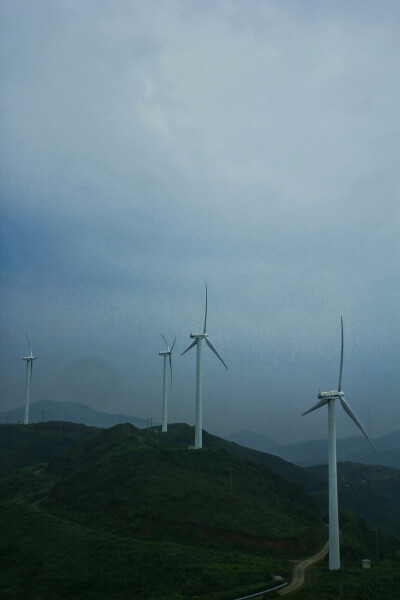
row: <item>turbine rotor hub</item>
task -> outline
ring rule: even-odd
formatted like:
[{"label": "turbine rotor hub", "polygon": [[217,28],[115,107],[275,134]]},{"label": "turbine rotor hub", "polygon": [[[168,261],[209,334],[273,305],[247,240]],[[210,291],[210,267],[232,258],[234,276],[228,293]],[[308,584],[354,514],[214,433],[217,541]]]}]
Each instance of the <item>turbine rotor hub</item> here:
[{"label": "turbine rotor hub", "polygon": [[332,390],[333,391],[326,392],[322,392],[318,393],[318,398],[321,399],[337,399],[344,396],[344,392],[340,391]]}]

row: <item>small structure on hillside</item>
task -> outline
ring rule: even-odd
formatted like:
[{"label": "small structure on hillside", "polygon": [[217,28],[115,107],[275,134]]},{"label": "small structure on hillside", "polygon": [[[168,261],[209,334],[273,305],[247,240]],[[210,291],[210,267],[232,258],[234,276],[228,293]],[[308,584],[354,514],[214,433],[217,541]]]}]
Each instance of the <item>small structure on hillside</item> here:
[{"label": "small structure on hillside", "polygon": [[371,560],[369,559],[362,559],[362,567],[365,569],[370,569],[371,567]]}]

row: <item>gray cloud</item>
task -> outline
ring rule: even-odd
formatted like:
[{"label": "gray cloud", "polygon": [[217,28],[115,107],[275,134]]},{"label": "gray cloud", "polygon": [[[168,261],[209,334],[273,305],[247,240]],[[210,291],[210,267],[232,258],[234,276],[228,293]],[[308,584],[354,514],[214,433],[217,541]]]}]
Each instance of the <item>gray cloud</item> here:
[{"label": "gray cloud", "polygon": [[[183,351],[190,331],[202,324],[204,280],[208,280],[210,295],[210,335],[231,368],[227,375],[210,355],[206,360],[204,427],[223,434],[243,426],[272,434],[279,424],[282,440],[325,436],[325,415],[300,416],[320,388],[337,385],[340,314],[344,314],[346,351],[344,382],[349,401],[365,422],[369,409],[377,416],[376,433],[387,433],[400,419],[398,401],[398,299],[399,218],[397,158],[399,151],[399,40],[396,26],[397,2],[378,7],[372,2],[321,4],[312,7],[306,2],[218,2],[197,4],[145,2],[7,2],[2,4],[2,258],[2,321],[5,334],[3,389],[4,409],[23,403],[23,365],[15,366],[24,352],[24,331],[29,332],[40,358],[32,397],[78,399],[77,380],[65,378],[65,364],[85,356],[100,357],[114,373],[113,386],[101,400],[103,409],[160,417],[161,366],[158,355],[161,331],[178,338],[177,350]],[[172,419],[194,422],[194,356],[177,354]],[[95,407],[99,399],[88,368],[88,403]],[[353,435],[352,423],[342,422],[339,433]]]}]

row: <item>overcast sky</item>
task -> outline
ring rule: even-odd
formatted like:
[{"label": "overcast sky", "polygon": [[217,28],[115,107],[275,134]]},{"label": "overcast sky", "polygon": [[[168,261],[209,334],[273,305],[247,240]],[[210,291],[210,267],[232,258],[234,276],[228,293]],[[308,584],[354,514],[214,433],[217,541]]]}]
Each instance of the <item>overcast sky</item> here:
[{"label": "overcast sky", "polygon": [[[204,317],[204,281],[209,285],[208,330],[211,340],[229,366],[229,373],[206,347],[204,351],[204,429],[221,436],[246,428],[284,442],[327,437],[327,409],[300,417],[317,399],[318,392],[337,388],[340,353],[340,314],[344,320],[345,342],[343,389],[351,406],[375,438],[400,428],[399,303],[400,9],[399,1],[223,0],[1,0],[1,92],[2,240],[1,301],[2,378],[1,411],[24,404],[26,331],[36,356],[30,399],[73,400],[107,412],[121,412],[161,421],[163,333],[171,343],[177,337],[173,359],[174,377],[169,413],[170,420],[195,424],[195,350],[179,356],[190,342],[189,332],[201,330]],[[340,414],[337,426],[339,438],[359,433],[347,416]]]}]

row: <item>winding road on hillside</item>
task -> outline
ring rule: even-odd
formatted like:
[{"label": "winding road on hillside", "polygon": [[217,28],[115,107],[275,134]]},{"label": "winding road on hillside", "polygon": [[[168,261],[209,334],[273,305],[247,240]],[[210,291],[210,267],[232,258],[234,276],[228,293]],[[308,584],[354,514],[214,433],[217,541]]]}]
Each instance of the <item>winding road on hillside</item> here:
[{"label": "winding road on hillside", "polygon": [[[243,597],[236,600],[245,600],[249,599],[256,600],[263,597],[266,593],[274,591],[281,587],[283,588],[277,593],[281,596],[287,595],[301,587],[304,583],[305,573],[306,569],[317,562],[322,559],[328,554],[329,542],[327,542],[318,553],[305,560],[296,562],[293,571],[292,581],[285,587],[285,583],[278,586],[262,592]],[[39,499],[31,503],[31,507],[37,511],[41,511],[39,505],[44,498],[39,498]],[[42,467],[34,471],[34,475],[47,479],[43,472],[46,467]]]},{"label": "winding road on hillside", "polygon": [[326,542],[322,549],[315,555],[303,561],[298,562],[295,566],[293,572],[293,577],[291,583],[286,587],[278,592],[279,595],[282,596],[289,594],[302,586],[304,583],[305,572],[307,568],[322,559],[327,555],[329,546],[329,542]]}]

